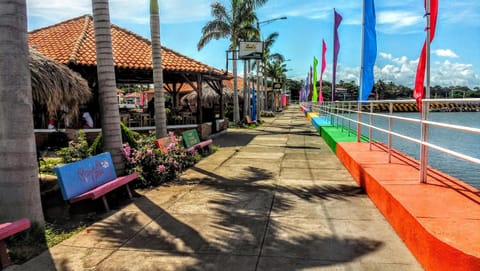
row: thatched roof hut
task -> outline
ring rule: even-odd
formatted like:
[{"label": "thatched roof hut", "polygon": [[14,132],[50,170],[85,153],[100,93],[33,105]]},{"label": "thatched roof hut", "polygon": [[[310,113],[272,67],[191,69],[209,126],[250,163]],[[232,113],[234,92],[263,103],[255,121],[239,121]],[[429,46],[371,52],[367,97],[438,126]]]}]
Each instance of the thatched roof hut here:
[{"label": "thatched roof hut", "polygon": [[29,66],[31,74],[32,97],[35,108],[45,108],[49,117],[55,117],[57,113],[62,112],[65,119],[71,120],[77,117],[79,112],[79,105],[87,103],[92,98],[92,93],[86,80],[82,78],[79,74],[73,71],[66,66],[46,57],[37,51],[30,48]]},{"label": "thatched roof hut", "polygon": [[[215,104],[220,104],[220,95],[207,84],[205,82],[202,87],[202,106],[211,108]],[[196,106],[197,102],[197,91],[193,91],[183,96],[180,101],[184,105],[188,100],[188,104]],[[224,87],[223,90],[224,103],[233,103],[233,91],[229,90],[229,89]],[[239,93],[239,102],[243,98]]]}]

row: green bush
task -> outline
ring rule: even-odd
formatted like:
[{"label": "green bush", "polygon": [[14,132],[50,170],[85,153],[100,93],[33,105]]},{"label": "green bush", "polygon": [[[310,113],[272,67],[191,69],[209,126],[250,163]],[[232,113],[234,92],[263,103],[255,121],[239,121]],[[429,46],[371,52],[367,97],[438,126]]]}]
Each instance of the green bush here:
[{"label": "green bush", "polygon": [[154,141],[156,139],[153,134],[148,136],[144,136],[139,140],[136,148],[131,147],[128,143],[124,144],[122,152],[125,160],[127,173],[132,173],[136,172],[139,176],[140,181],[135,183],[135,186],[143,188],[156,186],[164,182],[176,180],[181,172],[187,168],[195,164],[197,157],[196,153],[187,152],[179,143],[173,133],[169,133],[171,143],[167,147],[167,153],[163,153],[155,146]]},{"label": "green bush", "polygon": [[[140,138],[140,134],[129,129],[125,124],[121,123],[120,122],[122,138],[122,142],[127,143],[131,146],[135,148],[137,145],[137,140]],[[101,131],[95,139],[90,148],[90,151],[92,155],[94,155],[99,154],[103,152],[103,136]]]},{"label": "green bush", "polygon": [[62,163],[68,163],[86,158],[92,155],[91,154],[86,138],[86,134],[84,130],[79,130],[77,141],[70,141],[67,147],[62,148],[55,153],[62,158]]}]

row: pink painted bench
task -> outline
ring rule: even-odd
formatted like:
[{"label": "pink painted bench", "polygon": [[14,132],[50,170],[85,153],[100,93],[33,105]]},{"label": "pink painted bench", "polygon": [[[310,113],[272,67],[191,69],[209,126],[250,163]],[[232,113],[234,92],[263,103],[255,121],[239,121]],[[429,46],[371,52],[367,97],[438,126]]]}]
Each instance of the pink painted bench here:
[{"label": "pink painted bench", "polygon": [[5,239],[15,234],[30,228],[30,222],[28,218],[23,218],[13,222],[9,222],[0,224],[0,269],[3,269],[11,264],[10,259],[7,252],[6,246]]},{"label": "pink painted bench", "polygon": [[200,141],[197,131],[194,129],[191,130],[183,131],[182,136],[183,140],[186,148],[187,148],[187,151],[192,152],[196,150],[199,150],[204,151],[206,147],[208,147],[213,143],[212,139],[209,139],[204,141]]},{"label": "pink painted bench", "polygon": [[106,210],[107,211],[111,210],[106,199],[106,194],[122,186],[126,187],[129,198],[133,198],[128,184],[138,178],[138,173],[129,174],[125,176],[117,177],[115,171],[113,163],[110,154],[107,152],[78,161],[61,166],[54,169],[57,175],[59,184],[64,200],[68,201],[72,203],[87,199],[95,200],[101,197]]}]

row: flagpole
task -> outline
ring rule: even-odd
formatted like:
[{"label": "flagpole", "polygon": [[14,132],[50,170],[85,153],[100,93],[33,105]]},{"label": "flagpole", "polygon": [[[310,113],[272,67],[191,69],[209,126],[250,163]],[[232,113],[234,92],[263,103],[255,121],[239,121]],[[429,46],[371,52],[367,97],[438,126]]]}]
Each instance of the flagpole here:
[{"label": "flagpole", "polygon": [[[426,83],[424,99],[430,99],[430,54],[431,32],[431,13],[430,0],[426,0],[425,4],[426,14],[426,25],[427,23],[426,32],[426,39],[425,43],[426,47],[425,62]],[[420,183],[427,183],[428,152],[427,145],[421,144],[420,157]],[[421,136],[422,142],[428,142],[429,132],[428,126],[422,123]],[[422,122],[428,120],[429,106],[425,107],[422,101]]]},{"label": "flagpole", "polygon": [[362,104],[361,102],[363,95],[363,81],[364,59],[364,52],[365,20],[365,0],[363,0],[362,3],[363,6],[362,11],[362,16],[361,47],[361,65],[360,72],[359,89],[357,109],[358,110],[357,117],[357,142],[361,142],[361,118],[362,120],[361,111]]},{"label": "flagpole", "polygon": [[[335,61],[335,49],[333,49],[332,52],[333,52],[332,57],[332,84],[331,101],[334,102],[335,100],[335,96],[334,98],[335,92],[335,67],[334,69]],[[335,48],[335,8],[333,9],[334,13],[334,20],[333,29],[333,39],[332,48]]]},{"label": "flagpole", "polygon": [[426,0],[426,14],[427,18],[426,49],[426,83],[425,98],[430,99],[430,53],[431,33],[431,19],[430,12],[431,14],[430,0]]},{"label": "flagpole", "polygon": [[362,0],[363,7],[362,10],[362,22],[361,41],[361,64],[360,71],[359,90],[359,97],[358,95],[359,107],[360,105],[360,100],[362,99],[363,95],[363,80],[364,60],[364,45],[365,39],[364,41],[365,31],[365,0]]}]

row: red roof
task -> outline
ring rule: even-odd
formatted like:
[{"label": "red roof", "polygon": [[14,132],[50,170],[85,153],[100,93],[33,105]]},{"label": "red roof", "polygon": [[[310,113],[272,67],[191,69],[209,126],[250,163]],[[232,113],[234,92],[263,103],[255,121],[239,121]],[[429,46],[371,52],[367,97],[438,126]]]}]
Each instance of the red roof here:
[{"label": "red roof", "polygon": [[[96,65],[96,53],[93,20],[92,16],[88,15],[75,18],[50,26],[29,32],[29,44],[43,54],[63,64],[70,64],[90,66]],[[113,54],[114,63],[117,68],[136,69],[152,69],[151,42],[146,38],[113,24],[111,26]],[[166,71],[174,72],[177,71],[206,73],[213,70],[220,74],[219,70],[214,68],[162,46],[162,68]]]}]

